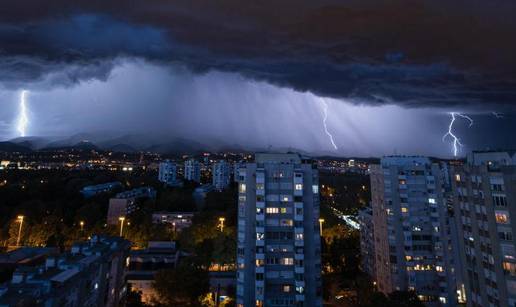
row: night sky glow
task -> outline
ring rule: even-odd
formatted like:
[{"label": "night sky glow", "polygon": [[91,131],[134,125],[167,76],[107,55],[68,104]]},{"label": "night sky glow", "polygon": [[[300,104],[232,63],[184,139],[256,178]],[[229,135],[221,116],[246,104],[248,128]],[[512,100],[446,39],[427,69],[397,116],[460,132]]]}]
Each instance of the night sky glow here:
[{"label": "night sky glow", "polygon": [[[97,142],[124,136],[144,139],[150,143],[168,138],[181,138],[214,148],[240,148],[253,150],[264,148],[295,149],[317,154],[370,156],[395,153],[445,156],[461,156],[473,149],[515,148],[516,110],[516,40],[508,38],[516,37],[516,3],[509,1],[426,1],[415,3],[399,0],[387,2],[377,0],[357,1],[266,1],[245,5],[240,1],[226,0],[215,3],[206,0],[182,1],[73,1],[58,0],[48,3],[32,0],[24,0],[5,4],[0,13],[0,104],[0,136],[5,140],[25,135],[44,137],[84,135]],[[476,122],[472,127],[460,115],[468,116]],[[30,105],[25,97],[30,91]]]}]

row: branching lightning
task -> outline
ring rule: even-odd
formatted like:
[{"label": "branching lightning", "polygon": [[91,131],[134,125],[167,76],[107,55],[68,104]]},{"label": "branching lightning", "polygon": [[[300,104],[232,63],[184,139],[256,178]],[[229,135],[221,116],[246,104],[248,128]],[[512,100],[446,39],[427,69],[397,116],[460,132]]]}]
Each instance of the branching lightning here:
[{"label": "branching lightning", "polygon": [[26,98],[28,91],[24,90],[22,90],[20,97],[20,111],[18,119],[17,128],[18,131],[21,137],[25,137],[26,133],[27,126],[29,122],[29,120],[27,114]]},{"label": "branching lightning", "polygon": [[459,147],[462,147],[463,145],[460,141],[460,140],[453,132],[453,127],[457,117],[460,117],[467,120],[469,123],[469,127],[471,127],[472,126],[474,122],[472,118],[466,115],[459,113],[455,112],[451,112],[450,115],[451,115],[451,119],[450,123],[448,127],[448,132],[443,135],[442,140],[445,141],[447,137],[450,137],[452,140],[453,155],[456,157],[458,153]]},{"label": "branching lightning", "polygon": [[325,132],[329,138],[330,141],[335,150],[338,150],[338,148],[335,143],[334,140],[333,136],[329,131],[327,126],[328,110],[328,105],[325,100],[320,100],[322,101],[323,111],[324,116],[323,117],[323,124]]}]

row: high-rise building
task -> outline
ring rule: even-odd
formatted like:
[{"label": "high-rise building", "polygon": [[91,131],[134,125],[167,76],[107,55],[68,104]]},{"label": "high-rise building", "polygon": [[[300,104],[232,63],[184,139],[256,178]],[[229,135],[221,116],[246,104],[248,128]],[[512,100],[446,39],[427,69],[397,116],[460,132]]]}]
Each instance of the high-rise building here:
[{"label": "high-rise building", "polygon": [[193,159],[190,159],[184,162],[184,178],[187,180],[194,181],[198,183],[200,183],[200,166],[199,162]]},{"label": "high-rise building", "polygon": [[375,242],[374,237],[374,229],[372,211],[371,207],[367,207],[360,210],[358,217],[360,228],[360,240],[361,262],[361,266],[362,270],[368,274],[374,281],[375,278],[375,255],[374,246]]},{"label": "high-rise building", "polygon": [[447,200],[448,182],[448,174],[446,166],[433,163],[426,157],[414,157],[397,156],[381,158],[381,165],[371,165],[372,217],[374,244],[374,277],[380,292],[388,293],[398,290],[404,291],[411,290],[415,291],[421,300],[430,305],[443,305],[452,306],[456,304],[456,290],[457,278],[454,264],[453,239],[456,235]]},{"label": "high-rise building", "polygon": [[220,191],[224,190],[225,189],[229,186],[230,182],[230,166],[226,161],[222,160],[219,161],[213,164],[212,169],[212,183],[215,190]]},{"label": "high-rise building", "polygon": [[237,306],[322,306],[321,271],[321,248],[319,222],[319,196],[318,173],[315,164],[295,154],[282,154],[258,153],[253,163],[248,163],[238,169],[238,196],[237,293]]},{"label": "high-rise building", "polygon": [[168,160],[161,162],[159,165],[159,170],[158,179],[159,181],[164,183],[167,185],[172,186],[177,184],[177,167],[175,163],[169,160]]},{"label": "high-rise building", "polygon": [[466,291],[467,306],[516,306],[516,252],[514,235],[516,231],[516,152],[491,152],[471,152],[465,165],[451,168],[454,211],[458,227],[460,259],[464,277],[464,285],[459,287]]}]

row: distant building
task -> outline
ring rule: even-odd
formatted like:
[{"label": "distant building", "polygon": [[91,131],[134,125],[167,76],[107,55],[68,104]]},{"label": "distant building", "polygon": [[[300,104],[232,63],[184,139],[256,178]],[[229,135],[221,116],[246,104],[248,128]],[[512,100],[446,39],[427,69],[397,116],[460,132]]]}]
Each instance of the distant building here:
[{"label": "distant building", "polygon": [[193,181],[199,183],[200,183],[200,166],[199,162],[193,159],[190,159],[184,162],[184,178],[187,180]]},{"label": "distant building", "polygon": [[208,193],[214,190],[213,186],[210,184],[205,184],[196,188],[193,193],[193,197],[197,207],[202,207],[204,204],[204,202]]},{"label": "distant building", "polygon": [[481,151],[469,153],[466,165],[451,167],[451,182],[454,194],[453,201],[454,211],[458,227],[460,257],[457,261],[462,264],[464,283],[461,288],[467,293],[461,295],[462,299],[467,301],[467,306],[516,306],[516,162],[516,151]]},{"label": "distant building", "polygon": [[125,281],[124,277],[126,263],[131,243],[118,237],[105,237],[93,236],[90,241],[74,244],[70,252],[54,257],[48,257],[44,265],[37,267],[20,267],[14,273],[11,281],[0,289],[0,306],[6,306],[99,306],[120,306],[125,292]]},{"label": "distant building", "polygon": [[152,219],[153,223],[159,224],[157,223],[167,224],[175,230],[173,231],[181,232],[182,230],[191,226],[194,213],[192,212],[156,212],[152,214]]},{"label": "distant building", "polygon": [[163,183],[169,186],[179,186],[181,182],[177,179],[177,164],[169,160],[165,161],[160,163],[159,166],[158,180]]},{"label": "distant building", "polygon": [[360,228],[360,240],[361,262],[362,271],[366,272],[374,281],[376,279],[375,270],[375,252],[374,247],[375,243],[374,236],[374,228],[372,210],[369,206],[360,210],[358,217]]},{"label": "distant building", "polygon": [[152,299],[156,294],[151,284],[154,282],[154,276],[158,270],[175,268],[181,258],[188,255],[176,250],[175,242],[171,241],[149,241],[147,249],[131,251],[129,259],[129,266],[126,278],[128,286],[130,287],[132,291],[140,291],[142,294],[142,301],[145,303],[151,303]]},{"label": "distant building", "polygon": [[[375,259],[374,276],[379,291],[386,293],[396,291],[414,290],[420,299],[429,305],[455,306],[457,302],[457,277],[455,268],[453,238],[456,234],[453,221],[448,205],[446,192],[448,188],[446,184],[448,176],[447,169],[436,163],[431,163],[428,158],[420,157],[393,156],[382,158],[380,165],[371,165],[372,218],[374,245],[374,258],[367,256],[369,261]],[[370,236],[365,238],[365,249],[370,242]]]},{"label": "distant building", "polygon": [[225,160],[221,160],[213,164],[212,169],[212,183],[215,190],[220,191],[224,190],[229,186],[230,182],[230,166]]},{"label": "distant building", "polygon": [[108,210],[107,223],[111,225],[115,225],[119,223],[119,218],[124,217],[134,212],[137,208],[137,200],[141,198],[149,198],[154,199],[156,196],[156,192],[153,188],[149,187],[143,187],[119,193],[113,198],[109,199],[109,206]]},{"label": "distant building", "polygon": [[265,154],[256,154],[254,163],[248,163],[238,170],[239,193],[238,198],[237,275],[237,306],[322,306],[321,263],[321,247],[319,221],[319,196],[318,173],[315,165],[309,161],[304,160],[297,154]]},{"label": "distant building", "polygon": [[111,182],[103,184],[95,185],[85,186],[81,191],[84,197],[89,198],[101,193],[104,193],[112,191],[117,188],[122,188],[122,184],[121,183],[117,181],[118,182]]}]

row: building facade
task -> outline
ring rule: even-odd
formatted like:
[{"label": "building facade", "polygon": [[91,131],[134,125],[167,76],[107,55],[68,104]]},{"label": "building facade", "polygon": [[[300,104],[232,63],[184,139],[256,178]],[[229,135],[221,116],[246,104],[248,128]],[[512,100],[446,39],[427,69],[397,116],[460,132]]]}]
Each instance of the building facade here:
[{"label": "building facade", "polygon": [[413,157],[397,156],[382,158],[380,165],[371,165],[372,218],[374,245],[374,276],[379,292],[390,293],[397,290],[405,291],[414,290],[420,299],[428,305],[438,305],[455,306],[457,301],[456,285],[457,281],[454,259],[454,242],[453,238],[456,234],[453,226],[447,194],[449,190],[447,167],[432,162],[426,157]]},{"label": "building facade", "polygon": [[184,162],[184,178],[187,180],[193,181],[199,183],[200,183],[200,177],[201,173],[200,166],[199,162],[193,159],[190,159]]},{"label": "building facade", "polygon": [[319,231],[319,196],[318,171],[311,161],[304,160],[297,154],[264,154],[256,154],[254,163],[248,163],[238,169],[238,198],[237,281],[237,306],[322,306],[321,271],[321,245]]},{"label": "building facade", "polygon": [[360,240],[361,262],[361,266],[362,270],[370,276],[375,281],[375,252],[374,247],[375,243],[374,236],[374,228],[372,210],[369,206],[360,210],[358,217],[360,228]]},{"label": "building facade", "polygon": [[65,306],[121,306],[126,289],[125,278],[126,261],[129,254],[130,242],[117,237],[93,236],[89,241],[74,244],[70,252],[47,258],[45,264],[37,267],[19,267],[14,273],[10,282],[0,288],[0,306],[46,306],[50,307]]},{"label": "building facade", "polygon": [[458,227],[459,239],[460,262],[463,266],[465,298],[469,306],[516,306],[516,254],[514,234],[516,233],[516,154],[512,152],[471,152],[465,165],[451,168],[452,179],[454,212]]},{"label": "building facade", "polygon": [[231,169],[229,163],[223,160],[222,160],[215,162],[212,167],[212,183],[215,190],[220,191],[224,190],[229,186],[230,182],[230,177]]},{"label": "building facade", "polygon": [[142,187],[127,191],[119,193],[113,198],[109,199],[109,205],[108,209],[107,222],[110,225],[115,225],[119,223],[119,218],[124,217],[132,213],[138,209],[137,200],[143,198],[149,198],[153,199],[156,198],[156,190],[150,187]]},{"label": "building facade", "polygon": [[173,162],[169,160],[167,160],[160,163],[159,166],[158,180],[163,183],[167,185],[172,186],[177,184],[177,165]]}]

